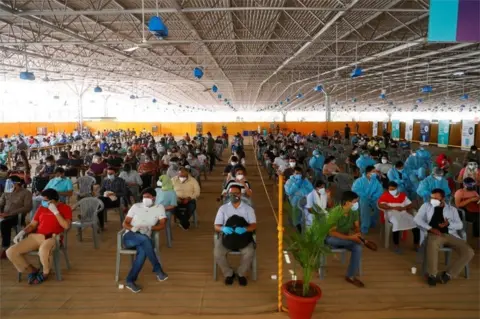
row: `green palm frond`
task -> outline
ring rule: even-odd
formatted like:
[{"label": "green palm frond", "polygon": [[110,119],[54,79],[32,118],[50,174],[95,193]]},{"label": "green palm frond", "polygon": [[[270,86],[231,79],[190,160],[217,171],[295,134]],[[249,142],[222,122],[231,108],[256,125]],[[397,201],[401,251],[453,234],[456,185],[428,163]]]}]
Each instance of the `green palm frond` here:
[{"label": "green palm frond", "polygon": [[[312,224],[301,233],[291,230],[286,237],[286,243],[287,249],[302,268],[303,272],[303,295],[305,296],[309,290],[309,285],[315,272],[320,268],[321,256],[330,253],[330,249],[325,243],[325,239],[329,232],[330,228],[326,221],[326,211],[318,206],[314,205],[313,209],[315,213],[315,217]],[[298,217],[302,212],[298,207],[290,207],[289,212],[292,220],[299,220]]]}]

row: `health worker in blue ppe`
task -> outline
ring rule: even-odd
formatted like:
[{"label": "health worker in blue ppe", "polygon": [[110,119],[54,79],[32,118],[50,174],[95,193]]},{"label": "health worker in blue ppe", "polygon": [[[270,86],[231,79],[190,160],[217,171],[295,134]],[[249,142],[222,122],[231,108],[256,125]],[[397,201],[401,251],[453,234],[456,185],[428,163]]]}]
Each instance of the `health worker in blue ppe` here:
[{"label": "health worker in blue ppe", "polygon": [[352,191],[359,195],[360,199],[361,232],[363,234],[367,234],[369,229],[375,227],[378,221],[379,215],[379,211],[376,203],[383,193],[383,187],[378,179],[375,167],[370,165],[365,168],[365,173],[353,183]]},{"label": "health worker in blue ppe", "polygon": [[[310,181],[304,178],[302,169],[297,166],[294,170],[294,174],[289,178],[284,187],[286,195],[288,196],[289,201],[292,208],[296,209],[298,204],[301,199],[306,197],[309,193],[313,191],[313,186]],[[293,222],[296,227],[300,226],[302,221],[302,214],[301,211]]]},{"label": "health worker in blue ppe", "polygon": [[405,168],[410,172],[416,176],[419,180],[423,180],[427,176],[427,172],[431,170],[431,163],[428,151],[420,149],[416,151],[412,149],[411,154],[407,159],[405,163]]},{"label": "health worker in blue ppe", "polygon": [[325,157],[321,154],[319,150],[315,150],[313,151],[313,155],[311,158],[309,162],[309,166],[314,172],[314,183],[318,180],[323,179],[323,168],[325,160]]},{"label": "health worker in blue ppe", "polygon": [[401,160],[395,163],[395,166],[388,171],[387,176],[388,180],[395,182],[398,186],[398,191],[406,193],[408,198],[413,201],[417,196],[416,191],[418,187],[418,180],[411,180],[410,175],[408,170],[404,168],[404,164]]},{"label": "health worker in blue ppe", "polygon": [[445,199],[449,199],[451,195],[451,191],[448,185],[448,181],[445,179],[443,170],[437,167],[433,170],[433,174],[429,176],[422,181],[420,183],[417,189],[417,193],[423,200],[426,204],[430,199],[433,189],[442,189],[445,193]]},{"label": "health worker in blue ppe", "polygon": [[365,174],[367,166],[373,166],[378,163],[377,162],[371,158],[370,154],[366,151],[364,151],[360,157],[361,158],[357,159],[356,164],[359,169],[361,174]]}]

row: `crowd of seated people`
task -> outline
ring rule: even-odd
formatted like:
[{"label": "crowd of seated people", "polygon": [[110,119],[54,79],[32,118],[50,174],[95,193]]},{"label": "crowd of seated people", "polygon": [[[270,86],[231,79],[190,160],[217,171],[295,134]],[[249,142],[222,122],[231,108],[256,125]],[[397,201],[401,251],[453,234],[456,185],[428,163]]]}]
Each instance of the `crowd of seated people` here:
[{"label": "crowd of seated people", "polygon": [[[458,274],[473,256],[473,251],[464,240],[455,240],[464,226],[457,209],[465,210],[465,220],[473,224],[473,235],[478,241],[480,230],[480,198],[477,191],[479,186],[478,152],[475,146],[467,153],[461,171],[455,172],[449,158],[442,153],[434,160],[430,152],[423,146],[413,149],[410,142],[403,140],[397,141],[390,139],[389,133],[377,138],[358,134],[350,135],[350,128],[346,129],[348,137],[343,140],[337,134],[330,138],[325,131],[320,139],[314,132],[306,136],[296,131],[290,132],[283,131],[276,134],[271,133],[266,136],[254,135],[258,158],[267,169],[285,176],[284,187],[287,201],[292,209],[301,208],[302,214],[294,214],[290,221],[300,233],[310,226],[314,215],[319,213],[313,207],[319,207],[327,216],[332,229],[326,242],[333,248],[340,247],[351,251],[352,255],[346,278],[347,282],[359,287],[365,286],[356,276],[361,252],[362,238],[366,238],[371,230],[381,222],[380,210],[384,218],[384,222],[392,224],[392,234],[395,252],[401,253],[400,240],[405,237],[405,232],[411,230],[413,237],[413,250],[418,251],[425,237],[453,235],[441,240],[436,237],[427,243],[428,284],[432,286],[437,282],[445,283]],[[443,273],[437,274],[437,253],[440,246],[451,242],[453,248],[459,251],[460,257]],[[342,169],[336,164],[345,162],[345,170],[353,181],[350,191],[344,191],[343,186],[335,183],[335,175],[344,175]],[[457,184],[449,182],[450,178],[457,179]],[[455,206],[450,205],[455,194]],[[299,150],[306,151],[300,155]]]},{"label": "crowd of seated people", "polygon": [[[222,145],[212,145],[211,134],[205,138],[200,134],[189,140],[176,140],[171,134],[165,135],[156,140],[152,135],[144,132],[137,136],[134,131],[106,131],[95,134],[84,133],[79,136],[77,144],[64,146],[58,153],[46,149],[39,161],[32,180],[26,178],[32,168],[28,160],[28,149],[20,151],[10,170],[5,164],[0,169],[2,184],[0,202],[0,217],[2,241],[2,259],[8,258],[19,272],[27,272],[29,284],[39,284],[46,280],[52,268],[49,260],[56,237],[63,236],[63,231],[69,228],[72,218],[70,198],[74,195],[74,185],[78,185],[77,200],[89,197],[97,197],[103,204],[103,209],[97,216],[100,231],[105,231],[105,216],[108,209],[121,207],[120,215],[127,214],[122,225],[127,231],[122,239],[124,247],[138,250],[135,261],[126,280],[126,287],[136,293],[142,289],[135,283],[146,257],[152,262],[158,280],[162,281],[168,278],[152,251],[151,233],[165,228],[166,216],[174,216],[178,226],[187,231],[190,227],[190,220],[196,211],[197,201],[200,195],[200,173],[213,169],[212,156],[221,161],[221,151],[227,143],[221,141]],[[242,188],[245,196],[251,196],[251,191],[244,168],[237,167],[228,171],[228,180],[235,179]],[[28,264],[23,255],[33,250],[39,250],[41,268]],[[245,163],[243,148],[236,142],[236,157],[242,156],[239,161]],[[226,183],[228,195],[236,187],[230,183]],[[12,230],[18,231],[12,245]],[[48,139],[56,139],[55,134],[49,134]],[[30,223],[22,230],[26,222]]]}]

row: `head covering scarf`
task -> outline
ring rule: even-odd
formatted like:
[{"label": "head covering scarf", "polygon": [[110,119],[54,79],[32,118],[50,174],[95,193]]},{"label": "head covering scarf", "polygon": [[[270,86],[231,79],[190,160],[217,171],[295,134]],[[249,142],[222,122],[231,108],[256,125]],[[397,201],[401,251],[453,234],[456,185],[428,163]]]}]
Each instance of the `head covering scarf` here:
[{"label": "head covering scarf", "polygon": [[162,183],[162,188],[161,186],[162,191],[173,191],[174,189],[171,179],[167,176],[169,175],[161,175],[159,179]]}]

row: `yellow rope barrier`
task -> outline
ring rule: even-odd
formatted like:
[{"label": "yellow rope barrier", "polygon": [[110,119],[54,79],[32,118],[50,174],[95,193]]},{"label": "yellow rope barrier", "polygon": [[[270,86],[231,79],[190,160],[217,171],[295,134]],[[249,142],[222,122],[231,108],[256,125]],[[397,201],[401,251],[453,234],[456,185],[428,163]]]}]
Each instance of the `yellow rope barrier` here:
[{"label": "yellow rope barrier", "polygon": [[283,182],[284,176],[279,174],[278,194],[279,192],[278,199],[278,220],[277,224],[278,242],[278,273],[277,277],[278,287],[278,311],[282,312],[283,309],[282,304],[282,295],[283,273],[283,231],[284,233],[283,224]]}]

